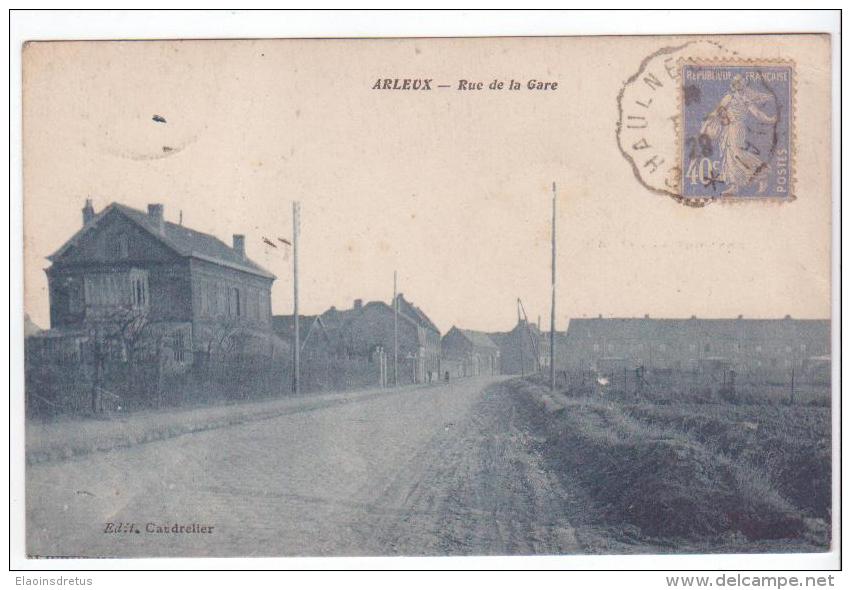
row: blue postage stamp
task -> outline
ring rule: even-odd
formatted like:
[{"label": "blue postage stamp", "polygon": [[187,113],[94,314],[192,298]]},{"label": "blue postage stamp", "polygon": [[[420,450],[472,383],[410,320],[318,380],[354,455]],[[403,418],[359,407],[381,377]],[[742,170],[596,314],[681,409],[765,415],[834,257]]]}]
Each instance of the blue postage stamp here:
[{"label": "blue postage stamp", "polygon": [[686,62],[681,64],[681,121],[680,150],[682,177],[682,198],[700,200],[726,200],[793,199],[793,65],[789,63],[756,63],[744,62],[713,63]]}]

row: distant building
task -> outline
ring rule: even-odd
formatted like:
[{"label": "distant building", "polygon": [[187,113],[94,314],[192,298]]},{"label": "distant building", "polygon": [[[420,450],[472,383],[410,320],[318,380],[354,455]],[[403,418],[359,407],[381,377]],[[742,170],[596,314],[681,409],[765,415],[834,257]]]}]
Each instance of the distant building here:
[{"label": "distant building", "polygon": [[89,199],[83,211],[83,227],[49,258],[53,264],[46,270],[49,288],[51,329],[42,334],[49,339],[66,335],[78,343],[104,326],[129,321],[142,322],[166,342],[176,363],[189,365],[198,351],[207,352],[230,335],[239,333],[244,343],[256,335],[262,336],[257,344],[262,349],[268,348],[268,339],[261,338],[271,335],[271,313],[270,290],[275,277],[246,256],[244,235],[234,235],[231,247],[215,237],[165,220],[163,205],[149,204],[147,213],[114,202],[96,214]]},{"label": "distant building", "polygon": [[493,375],[500,374],[500,349],[486,333],[470,330],[461,329],[453,326],[441,340],[441,352],[444,364],[444,372],[450,370],[451,375],[459,377],[468,376]]},{"label": "distant building", "polygon": [[559,356],[559,364],[572,369],[597,368],[603,370],[643,366],[648,369],[691,371],[710,370],[720,367],[729,368],[741,373],[761,374],[769,377],[789,374],[793,367],[799,375],[823,363],[830,354],[830,320],[799,320],[788,317],[781,319],[697,319],[611,318],[571,319]]},{"label": "distant building", "polygon": [[[328,348],[331,355],[341,358],[372,358],[381,350],[388,358],[388,369],[392,381],[394,340],[394,306],[377,300],[365,304],[359,299],[354,301],[353,308],[341,310],[332,307],[312,322],[310,318],[300,319],[300,332],[306,350]],[[400,383],[420,383],[437,378],[440,368],[440,331],[423,311],[398,294],[398,351]],[[275,317],[278,335],[284,338],[287,330],[291,333],[287,340],[292,338],[292,320],[282,316]],[[303,325],[313,325],[312,331]]]},{"label": "distant building", "polygon": [[500,354],[500,366],[502,374],[513,374],[522,375],[535,373],[549,367],[549,344],[547,336],[542,332],[536,324],[521,319],[511,331],[503,332],[487,333],[491,340],[498,345]]}]

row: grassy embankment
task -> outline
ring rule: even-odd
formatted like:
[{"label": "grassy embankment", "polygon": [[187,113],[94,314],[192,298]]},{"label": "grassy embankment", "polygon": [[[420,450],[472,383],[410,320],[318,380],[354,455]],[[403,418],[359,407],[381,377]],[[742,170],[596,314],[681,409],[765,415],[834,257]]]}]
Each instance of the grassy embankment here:
[{"label": "grassy embankment", "polygon": [[827,550],[829,539],[831,469],[830,408],[821,406],[747,405],[724,403],[662,403],[645,400],[607,399],[599,396],[571,397],[519,379],[512,385],[531,402],[529,417],[542,442],[541,449],[549,462],[565,478],[578,478],[597,504],[597,518],[611,524],[638,527],[642,535],[677,547],[709,545],[719,550],[764,551],[775,550],[798,551]]}]

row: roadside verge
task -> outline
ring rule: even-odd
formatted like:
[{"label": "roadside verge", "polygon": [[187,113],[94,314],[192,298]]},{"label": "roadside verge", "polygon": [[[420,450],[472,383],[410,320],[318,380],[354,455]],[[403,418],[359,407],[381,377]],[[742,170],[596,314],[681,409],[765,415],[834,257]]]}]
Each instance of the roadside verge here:
[{"label": "roadside verge", "polygon": [[238,425],[247,422],[270,419],[290,414],[372,399],[377,397],[400,394],[438,385],[413,385],[392,389],[372,389],[316,394],[226,405],[185,408],[173,408],[137,412],[130,414],[105,416],[101,418],[83,417],[69,417],[51,421],[28,420],[26,424],[26,461],[27,465],[68,459],[77,456],[171,438],[186,434]]}]

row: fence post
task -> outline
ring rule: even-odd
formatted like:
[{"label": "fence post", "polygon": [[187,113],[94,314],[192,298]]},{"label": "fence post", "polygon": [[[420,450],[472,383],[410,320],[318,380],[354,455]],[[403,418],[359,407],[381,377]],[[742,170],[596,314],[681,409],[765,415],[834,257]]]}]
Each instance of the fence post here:
[{"label": "fence post", "polygon": [[790,396],[790,405],[795,405],[795,376],[794,367],[793,365],[791,373]]},{"label": "fence post", "polygon": [[157,365],[155,386],[156,388],[156,404],[157,408],[161,408],[162,404],[162,358],[163,338],[161,335],[157,341],[156,357]]},{"label": "fence post", "polygon": [[97,415],[101,409],[101,392],[104,368],[104,349],[103,336],[99,329],[95,333],[94,350],[95,362],[92,395],[92,412]]}]

